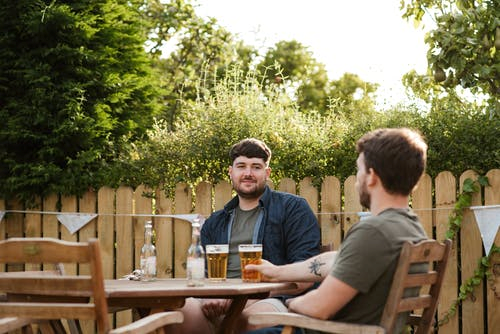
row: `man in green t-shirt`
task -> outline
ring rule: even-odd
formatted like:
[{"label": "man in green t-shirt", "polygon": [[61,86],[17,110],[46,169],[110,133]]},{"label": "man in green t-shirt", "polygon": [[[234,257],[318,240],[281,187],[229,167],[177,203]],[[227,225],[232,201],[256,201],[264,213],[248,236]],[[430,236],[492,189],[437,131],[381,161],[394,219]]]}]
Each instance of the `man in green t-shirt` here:
[{"label": "man in green t-shirt", "polygon": [[407,240],[417,242],[427,238],[425,233],[417,217],[408,206],[409,196],[425,170],[427,145],[419,133],[402,127],[401,129],[379,129],[366,134],[357,141],[358,156],[357,163],[356,186],[362,206],[370,209],[371,215],[353,226],[348,232],[343,241],[338,252],[324,253],[301,262],[280,266],[276,266],[268,262],[258,265],[247,265],[247,269],[258,270],[271,281],[322,281],[318,288],[290,301],[288,310],[317,318],[369,324],[378,324],[386,301],[402,245]]}]

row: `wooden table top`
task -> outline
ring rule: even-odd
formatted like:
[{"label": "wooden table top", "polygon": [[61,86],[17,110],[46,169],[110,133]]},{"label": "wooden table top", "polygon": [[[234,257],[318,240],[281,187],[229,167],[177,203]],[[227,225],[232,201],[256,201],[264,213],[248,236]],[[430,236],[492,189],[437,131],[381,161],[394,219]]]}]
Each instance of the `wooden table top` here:
[{"label": "wooden table top", "polygon": [[127,298],[140,297],[192,297],[219,298],[242,295],[255,295],[282,290],[295,289],[297,284],[288,282],[276,283],[266,282],[252,283],[242,282],[242,279],[228,279],[225,281],[217,281],[217,282],[206,280],[204,286],[188,287],[186,279],[156,279],[158,280],[147,282],[128,280],[105,280],[105,292],[108,298],[118,298],[123,297]]}]

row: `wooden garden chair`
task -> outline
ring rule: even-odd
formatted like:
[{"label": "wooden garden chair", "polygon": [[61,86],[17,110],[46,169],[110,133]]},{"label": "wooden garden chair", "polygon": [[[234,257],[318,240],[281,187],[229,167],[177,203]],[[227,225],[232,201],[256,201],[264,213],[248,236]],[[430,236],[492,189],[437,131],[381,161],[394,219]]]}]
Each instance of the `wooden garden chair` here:
[{"label": "wooden garden chair", "polygon": [[[434,318],[441,288],[451,248],[451,240],[446,240],[442,243],[435,240],[427,240],[414,244],[408,241],[403,245],[396,270],[381,320],[379,325],[369,325],[349,323],[318,319],[294,313],[286,313],[266,312],[250,315],[248,320],[251,324],[271,326],[278,325],[284,325],[282,333],[292,333],[294,327],[311,329],[328,333],[394,333],[395,328],[398,321],[416,327],[414,334],[425,334],[429,333],[434,323]],[[427,271],[412,272],[410,266],[428,262]]]},{"label": "wooden garden chair", "polygon": [[0,263],[71,263],[88,264],[90,268],[90,275],[81,275],[39,274],[27,275],[22,272],[5,275],[0,275],[0,291],[8,295],[25,296],[25,299],[9,298],[0,303],[0,319],[12,318],[23,319],[31,319],[28,321],[41,321],[39,324],[41,332],[54,333],[53,327],[47,325],[49,320],[69,319],[90,320],[95,320],[98,333],[110,333],[114,334],[129,333],[139,334],[152,332],[156,330],[163,332],[166,325],[183,322],[183,316],[181,312],[174,311],[156,313],[116,329],[111,329],[105,292],[99,243],[96,239],[92,239],[87,242],[70,242],[49,238],[14,238],[0,241]]}]

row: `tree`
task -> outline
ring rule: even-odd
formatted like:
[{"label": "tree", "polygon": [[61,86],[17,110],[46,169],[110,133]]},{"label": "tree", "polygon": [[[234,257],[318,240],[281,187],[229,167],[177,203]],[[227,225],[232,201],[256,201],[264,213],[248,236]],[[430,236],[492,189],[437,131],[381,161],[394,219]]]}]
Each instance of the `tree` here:
[{"label": "tree", "polygon": [[159,83],[151,69],[151,61],[144,49],[148,25],[139,9],[143,1],[86,0],[78,1],[19,0],[2,2],[0,6],[0,89],[0,170],[0,197],[7,198],[16,196],[23,200],[31,200],[34,196],[52,193],[79,194],[91,187],[110,182],[108,174],[116,156],[132,142],[144,136],[145,131],[161,108]]},{"label": "tree", "polygon": [[285,91],[292,92],[293,97],[299,106],[302,112],[312,111],[313,110],[323,112],[327,109],[328,103],[327,89],[328,81],[327,73],[324,65],[318,62],[312,55],[308,48],[293,39],[292,41],[280,41],[267,51],[263,59],[256,67],[265,79],[264,84],[265,87],[272,85],[282,86]]},{"label": "tree", "polygon": [[470,89],[473,94],[483,93],[489,96],[489,109],[491,115],[500,115],[500,6],[498,0],[406,0],[402,1],[403,17],[408,19],[413,18],[418,25],[425,15],[432,15],[437,27],[429,32],[425,40],[429,47],[427,55],[430,69],[434,72],[434,79],[446,87],[454,87],[459,86]]}]

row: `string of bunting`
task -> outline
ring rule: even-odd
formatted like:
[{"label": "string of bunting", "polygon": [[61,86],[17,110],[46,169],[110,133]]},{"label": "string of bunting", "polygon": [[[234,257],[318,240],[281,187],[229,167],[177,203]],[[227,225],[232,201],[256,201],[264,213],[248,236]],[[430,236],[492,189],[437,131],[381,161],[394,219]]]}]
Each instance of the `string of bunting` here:
[{"label": "string of bunting", "polygon": [[[0,222],[2,221],[6,213],[42,214],[51,215],[56,215],[59,222],[65,226],[72,235],[98,216],[111,216],[134,217],[148,217],[171,218],[183,220],[193,223],[194,219],[199,218],[200,214],[127,214],[95,213],[80,213],[62,212],[40,211],[14,210],[0,210]],[[500,205],[491,205],[489,206],[472,206],[470,208],[474,213],[483,242],[486,254],[489,254],[494,242],[494,240],[500,225]],[[368,212],[339,212],[325,213],[316,213],[319,215],[342,215],[357,214],[362,220],[371,214]],[[439,210],[449,210],[452,208],[433,208],[431,209],[416,209],[413,211],[426,210],[434,211]]]}]

